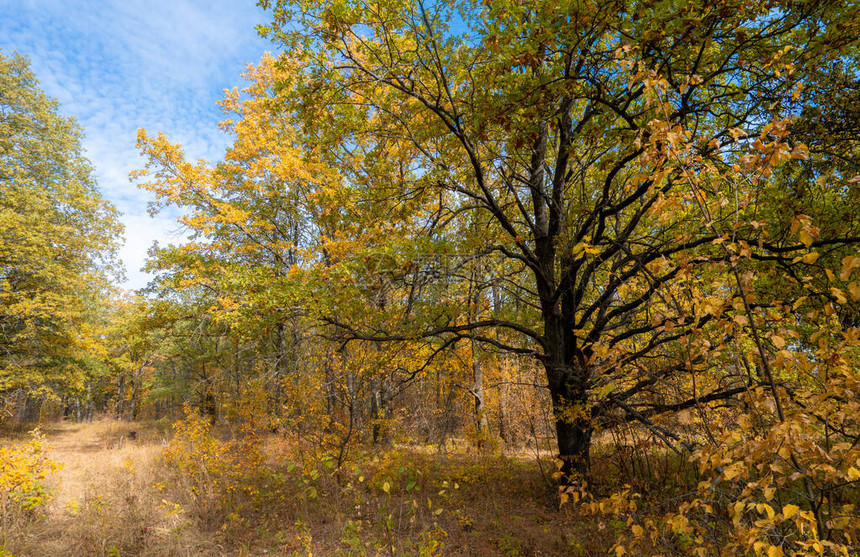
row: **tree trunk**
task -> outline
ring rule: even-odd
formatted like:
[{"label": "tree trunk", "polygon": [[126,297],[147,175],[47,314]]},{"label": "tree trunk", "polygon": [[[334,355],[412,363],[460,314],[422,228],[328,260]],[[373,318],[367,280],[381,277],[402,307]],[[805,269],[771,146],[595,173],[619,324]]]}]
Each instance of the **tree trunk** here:
[{"label": "tree trunk", "polygon": [[282,382],[287,370],[287,346],[285,326],[283,323],[277,323],[276,328],[274,374],[274,394],[271,401],[273,414],[277,417],[279,422],[282,417]]},{"label": "tree trunk", "polygon": [[[499,387],[499,435],[505,445],[507,445],[510,441],[507,426],[508,415],[507,408],[507,384],[503,382]],[[505,377],[503,374],[503,380]]]},{"label": "tree trunk", "polygon": [[545,330],[545,351],[544,362],[553,409],[563,481],[570,482],[578,475],[587,476],[590,464],[590,449],[593,427],[591,416],[588,407],[589,355],[578,344],[578,340],[573,332],[575,320],[573,316],[575,307],[569,290],[564,292],[558,306],[554,299],[543,300],[543,311]]},{"label": "tree trunk", "polygon": [[346,374],[346,376],[349,406],[348,410],[349,410],[351,418],[355,427],[359,428],[363,428],[363,419],[362,414],[359,410],[358,404],[359,396],[358,387],[356,383],[354,374],[350,370]]},{"label": "tree trunk", "polygon": [[583,388],[572,388],[551,390],[552,401],[555,420],[559,457],[562,462],[561,471],[565,480],[570,481],[574,475],[587,475],[590,467],[590,450],[593,427],[591,418],[587,410],[587,391]]},{"label": "tree trunk", "polygon": [[[124,405],[125,377],[124,373],[120,375],[118,385],[117,392],[118,394],[116,406],[116,415],[118,420],[121,420],[124,414]],[[78,420],[80,422],[80,416]]]},{"label": "tree trunk", "polygon": [[127,420],[128,422],[134,421],[137,408],[137,398],[138,398],[142,368],[141,365],[136,371],[132,379],[132,389]]},{"label": "tree trunk", "polygon": [[34,423],[39,421],[42,403],[42,400],[34,397],[28,394],[26,394],[24,398],[23,404],[19,411],[18,422],[21,423]]},{"label": "tree trunk", "polygon": [[379,410],[380,405],[379,400],[379,392],[375,387],[374,382],[371,382],[370,418],[371,419],[372,439],[373,444],[379,443],[380,437]]},{"label": "tree trunk", "polygon": [[477,442],[479,448],[483,448],[487,430],[487,419],[484,404],[483,371],[475,341],[472,341],[473,369],[473,379],[474,383],[473,388],[474,406]]},{"label": "tree trunk", "polygon": [[387,390],[384,380],[371,380],[370,385],[371,396],[370,405],[370,415],[372,427],[372,442],[375,444],[384,444],[390,441],[389,421],[392,415],[391,396]]},{"label": "tree trunk", "polygon": [[203,413],[209,417],[210,425],[215,425],[217,421],[217,402],[215,396],[207,386],[207,388],[203,402]]},{"label": "tree trunk", "polygon": [[329,430],[337,420],[337,413],[338,407],[336,385],[336,375],[333,369],[333,365],[332,361],[333,355],[328,354],[324,362],[323,368],[326,386],[326,408],[329,420],[328,425]]},{"label": "tree trunk", "polygon": [[206,371],[206,366],[205,363],[201,365],[203,389],[201,404],[201,408],[203,415],[208,416],[212,426],[217,422],[217,401],[209,378]]}]

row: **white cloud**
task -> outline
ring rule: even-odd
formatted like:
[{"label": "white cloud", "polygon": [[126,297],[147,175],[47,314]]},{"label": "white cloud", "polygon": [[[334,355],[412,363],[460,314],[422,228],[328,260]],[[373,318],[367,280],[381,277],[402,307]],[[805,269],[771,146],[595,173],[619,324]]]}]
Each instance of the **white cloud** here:
[{"label": "white cloud", "polygon": [[120,251],[120,256],[126,263],[128,284],[138,287],[145,286],[151,276],[143,271],[144,259],[147,251],[156,240],[160,245],[166,245],[170,243],[180,243],[183,239],[183,234],[175,220],[169,217],[126,214],[123,219],[126,226],[126,243]]},{"label": "white cloud", "polygon": [[231,139],[217,129],[217,123],[223,118],[215,102],[223,96],[223,89],[239,85],[245,63],[257,61],[270,44],[257,37],[254,26],[265,21],[266,15],[250,0],[157,0],[139,1],[117,0],[0,0],[0,46],[7,56],[15,49],[31,58],[33,69],[47,94],[60,100],[62,113],[75,116],[86,132],[84,143],[88,158],[93,162],[103,195],[123,213],[127,240],[120,253],[128,268],[126,288],[142,288],[150,277],[138,271],[153,240],[163,243],[182,240],[174,234],[176,212],[150,219],[145,211],[150,196],[129,183],[128,173],[144,164],[134,147],[137,128],[144,127],[151,133],[163,131],[171,141],[181,143],[189,159],[218,160]]}]

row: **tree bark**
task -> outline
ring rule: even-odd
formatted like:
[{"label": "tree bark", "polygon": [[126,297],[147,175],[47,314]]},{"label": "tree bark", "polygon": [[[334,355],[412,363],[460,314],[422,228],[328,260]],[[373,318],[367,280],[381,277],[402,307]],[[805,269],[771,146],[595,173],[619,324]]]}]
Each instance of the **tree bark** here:
[{"label": "tree bark", "polygon": [[592,420],[587,410],[587,390],[582,386],[576,386],[572,388],[568,386],[551,392],[559,453],[562,464],[561,471],[565,480],[569,481],[577,476],[585,476],[589,473],[590,463],[590,449],[593,430]]},{"label": "tree bark", "polygon": [[[122,373],[119,378],[118,386],[117,391],[118,394],[116,406],[116,415],[118,420],[121,420],[124,414],[124,402],[125,380],[125,373]],[[80,415],[78,415],[78,421],[80,421]]]},{"label": "tree bark", "polygon": [[380,420],[381,408],[380,393],[375,380],[371,380],[371,389],[370,412],[372,435],[372,443],[377,444],[381,442],[381,427]]},{"label": "tree bark", "polygon": [[[555,278],[556,256],[553,240],[545,240],[538,243],[537,253],[542,262],[541,267],[544,271],[538,278],[544,325],[544,351],[543,361],[552,402],[563,481],[570,482],[578,476],[588,476],[590,464],[590,450],[593,428],[592,416],[588,407],[589,355],[583,351],[574,332],[576,304],[572,294],[573,284],[562,285],[560,298],[556,296]],[[560,269],[569,269],[573,262],[562,259],[559,263]]]},{"label": "tree bark", "polygon": [[134,421],[137,408],[137,399],[138,397],[143,365],[141,364],[135,372],[134,376],[132,378],[132,389],[127,421]]},{"label": "tree bark", "polygon": [[[499,387],[499,435],[505,445],[511,442],[508,431],[507,423],[508,419],[507,404],[507,384],[503,382]],[[506,379],[504,375],[502,379]]]},{"label": "tree bark", "polygon": [[482,365],[480,361],[476,342],[472,340],[473,370],[473,382],[474,414],[478,447],[483,448],[488,427],[487,419],[485,409]]}]

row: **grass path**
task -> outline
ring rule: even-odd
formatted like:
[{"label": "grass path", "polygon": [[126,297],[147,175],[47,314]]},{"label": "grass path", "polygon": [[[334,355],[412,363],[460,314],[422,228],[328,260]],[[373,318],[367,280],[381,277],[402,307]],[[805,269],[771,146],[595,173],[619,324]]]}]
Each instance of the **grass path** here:
[{"label": "grass path", "polygon": [[107,493],[111,483],[130,458],[139,466],[142,461],[150,462],[155,456],[152,446],[143,439],[128,441],[129,432],[134,429],[126,424],[114,422],[104,422],[92,424],[59,424],[45,431],[53,451],[52,458],[64,465],[56,473],[51,484],[57,489],[50,512],[62,514],[67,512],[66,507],[85,504],[86,498]]},{"label": "grass path", "polygon": [[[53,497],[46,510],[44,519],[31,526],[28,533],[14,545],[12,553],[16,556],[67,556],[108,555],[128,529],[133,529],[136,525],[126,523],[132,516],[128,511],[140,506],[138,501],[131,501],[136,489],[152,480],[152,468],[161,450],[161,441],[154,426],[147,426],[142,431],[138,426],[114,421],[105,421],[88,424],[60,423],[41,428],[51,447],[50,459],[61,464],[61,468],[54,472],[47,483],[53,491]],[[128,439],[131,431],[137,431],[137,440]]]}]

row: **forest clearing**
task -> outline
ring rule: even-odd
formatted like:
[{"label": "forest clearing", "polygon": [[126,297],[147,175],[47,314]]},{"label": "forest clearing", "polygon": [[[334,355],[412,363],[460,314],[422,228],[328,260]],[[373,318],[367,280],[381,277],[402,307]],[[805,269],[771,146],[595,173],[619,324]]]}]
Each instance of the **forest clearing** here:
[{"label": "forest clearing", "polygon": [[[254,455],[233,453],[223,459],[215,447],[191,449],[187,456],[196,462],[165,463],[163,454],[174,434],[166,423],[140,422],[133,424],[108,420],[89,423],[56,423],[41,431],[50,450],[45,455],[60,466],[43,482],[51,497],[40,516],[6,508],[5,550],[14,556],[144,555],[148,556],[243,555],[601,555],[607,552],[620,525],[608,518],[576,517],[571,512],[560,512],[551,456],[492,454],[468,449],[464,439],[441,455],[439,447],[399,447],[368,453],[339,471],[324,465],[317,467],[314,459],[297,455],[295,443],[271,433],[258,440],[264,464],[253,463]],[[208,442],[199,432],[192,435],[197,444]],[[236,464],[249,467],[243,471],[226,470]],[[9,436],[26,439],[29,435],[20,432]],[[230,438],[228,430],[218,436]]]},{"label": "forest clearing", "polygon": [[[1,555],[530,555],[857,556],[860,547],[860,0],[259,0],[257,33],[273,48],[247,64],[241,81],[217,101],[221,148],[208,158],[198,158],[172,129],[153,128],[150,109],[123,138],[134,153],[128,186],[111,190],[177,231],[145,248],[101,188],[80,127],[41,87],[28,56],[0,52],[0,431]],[[135,243],[145,255],[146,286],[124,289],[120,250]],[[131,46],[149,45],[143,13],[126,13]],[[223,38],[229,17],[214,26],[203,8],[198,14],[205,35]],[[178,49],[146,47],[162,63]],[[217,67],[206,46],[185,48]],[[123,98],[146,83],[140,79],[120,86]],[[197,106],[188,108],[193,128],[203,128]],[[45,63],[48,85],[62,64]]]}]

